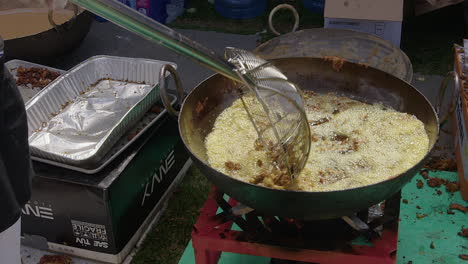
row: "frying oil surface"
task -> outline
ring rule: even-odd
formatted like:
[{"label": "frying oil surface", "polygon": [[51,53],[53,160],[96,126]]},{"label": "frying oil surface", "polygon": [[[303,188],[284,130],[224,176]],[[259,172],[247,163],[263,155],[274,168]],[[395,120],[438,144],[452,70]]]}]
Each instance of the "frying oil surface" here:
[{"label": "frying oil surface", "polygon": [[[289,189],[307,191],[327,191],[347,189],[373,184],[403,173],[421,160],[428,151],[429,139],[425,131],[423,123],[414,116],[387,108],[379,104],[368,104],[333,94],[320,95],[309,92],[305,94],[305,108],[311,131],[311,145],[310,154],[305,167],[292,186],[288,186]],[[263,149],[256,148],[257,134],[249,119],[240,99],[239,99],[221,113],[216,120],[213,130],[207,137],[205,141],[209,162],[211,166],[224,173],[240,180],[273,188],[283,189],[286,187],[278,185],[273,177],[258,177],[270,168],[267,152]]]}]

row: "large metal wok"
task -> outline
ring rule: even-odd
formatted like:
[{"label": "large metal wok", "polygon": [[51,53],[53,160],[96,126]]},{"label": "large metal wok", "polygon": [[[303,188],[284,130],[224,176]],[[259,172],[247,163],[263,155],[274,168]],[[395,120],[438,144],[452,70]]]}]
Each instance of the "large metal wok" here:
[{"label": "large metal wok", "polygon": [[[221,190],[243,204],[265,214],[304,219],[326,219],[335,218],[351,214],[387,199],[400,190],[417,172],[423,165],[426,158],[401,175],[390,175],[388,180],[372,185],[347,190],[326,192],[302,192],[271,189],[240,181],[230,177],[210,167],[208,163],[204,141],[206,136],[210,133],[216,118],[220,112],[231,104],[238,96],[236,90],[237,84],[218,74],[210,77],[193,89],[186,98],[182,106],[179,116],[179,128],[181,136],[194,162],[206,176],[213,183]],[[432,149],[437,139],[439,131],[438,118],[434,109],[426,98],[412,86],[404,81],[385,72],[372,68],[348,62],[337,72],[332,66],[332,62],[317,58],[283,58],[271,60],[276,66],[303,90],[312,90],[318,92],[336,92],[340,94],[361,98],[368,102],[381,102],[397,110],[415,115],[423,122],[430,140],[429,153]]]},{"label": "large metal wok", "polygon": [[21,59],[29,61],[39,62],[43,64],[47,64],[54,61],[57,56],[65,54],[78,46],[87,34],[90,28],[93,18],[92,14],[87,11],[76,11],[75,16],[67,22],[57,26],[51,19],[51,23],[54,23],[54,28],[32,35],[13,39],[5,40],[5,53],[7,57],[7,60],[14,59]]},{"label": "large metal wok", "polygon": [[314,28],[288,33],[274,38],[258,46],[253,52],[265,59],[300,57],[307,57],[322,58],[326,56],[336,56],[344,59],[347,61],[367,65],[382,70],[410,83],[413,76],[412,64],[406,54],[400,49],[389,42],[379,37],[366,33],[351,30],[324,28]]}]

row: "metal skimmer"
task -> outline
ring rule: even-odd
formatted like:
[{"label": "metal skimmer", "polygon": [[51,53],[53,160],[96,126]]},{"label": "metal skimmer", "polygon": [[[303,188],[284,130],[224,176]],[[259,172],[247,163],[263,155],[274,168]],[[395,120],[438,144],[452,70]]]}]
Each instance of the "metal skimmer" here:
[{"label": "metal skimmer", "polygon": [[[277,184],[284,185],[292,182],[281,176],[287,174],[292,181],[300,172],[305,165],[308,157],[310,146],[310,132],[304,108],[301,91],[278,69],[269,62],[262,59],[247,51],[234,48],[226,48],[225,57],[235,68],[237,74],[242,81],[243,89],[247,94],[241,97],[244,106],[252,123],[256,130],[259,137],[259,143],[267,148],[271,161],[274,165],[273,173],[278,177]],[[255,95],[254,103],[245,99],[250,95]]]}]

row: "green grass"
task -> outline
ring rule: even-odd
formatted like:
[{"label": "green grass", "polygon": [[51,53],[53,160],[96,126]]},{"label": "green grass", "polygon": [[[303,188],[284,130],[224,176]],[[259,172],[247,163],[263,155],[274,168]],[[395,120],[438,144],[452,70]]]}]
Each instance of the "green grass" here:
[{"label": "green grass", "polygon": [[134,258],[132,264],[176,264],[183,252],[190,238],[192,227],[196,220],[199,214],[198,210],[201,208],[207,197],[210,186],[205,176],[194,166],[192,166],[174,194],[170,199],[168,206],[161,219],[149,233],[141,248]]}]

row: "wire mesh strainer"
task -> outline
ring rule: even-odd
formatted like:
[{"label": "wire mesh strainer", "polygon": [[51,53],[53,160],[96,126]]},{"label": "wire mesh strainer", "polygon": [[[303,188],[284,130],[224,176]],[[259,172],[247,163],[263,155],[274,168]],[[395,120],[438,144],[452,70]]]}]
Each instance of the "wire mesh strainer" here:
[{"label": "wire mesh strainer", "polygon": [[275,183],[279,185],[287,185],[297,176],[305,165],[308,157],[310,146],[310,132],[304,108],[301,91],[278,69],[269,62],[262,59],[247,51],[234,48],[225,48],[225,58],[235,67],[235,71],[243,82],[245,89],[255,97],[254,103],[245,100],[245,96],[241,97],[244,106],[252,123],[258,134],[258,143],[267,148],[270,161],[274,165]]}]

